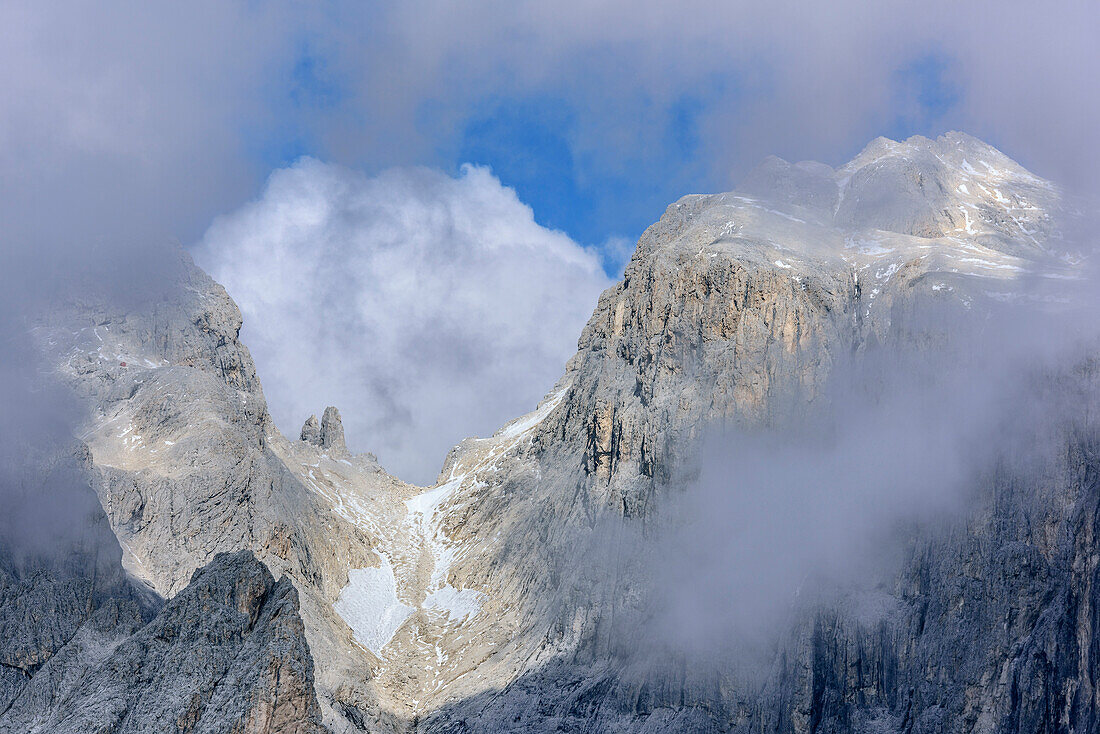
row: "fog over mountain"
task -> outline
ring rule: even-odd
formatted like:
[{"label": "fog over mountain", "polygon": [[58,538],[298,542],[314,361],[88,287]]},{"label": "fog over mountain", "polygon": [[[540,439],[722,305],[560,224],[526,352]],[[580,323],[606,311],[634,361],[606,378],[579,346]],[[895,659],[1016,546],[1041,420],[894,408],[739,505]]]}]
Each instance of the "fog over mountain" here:
[{"label": "fog over mountain", "polygon": [[[63,529],[29,567],[25,523],[9,527],[4,618],[9,648],[1,725],[13,731],[145,730],[184,720],[184,730],[329,731],[1059,731],[1064,721],[1087,730],[1100,719],[1092,694],[1096,482],[1097,340],[1090,215],[1081,202],[976,138],[951,132],[936,139],[875,140],[842,168],[768,158],[733,192],[680,198],[642,235],[621,280],[605,288],[562,371],[530,413],[451,448],[434,483],[410,485],[343,440],[354,406],[331,407],[287,436],[273,419],[232,298],[181,251],[146,261],[156,298],[92,281],[20,314],[24,358],[9,384],[22,397],[46,384],[61,408],[24,438],[69,458],[62,488],[92,501],[71,515],[45,514]],[[564,236],[546,231],[488,172],[469,170],[465,181],[420,174],[453,197],[481,196],[477,223],[414,196],[393,197],[410,172],[370,181],[310,162],[271,183],[269,196],[212,228],[207,239],[243,249],[290,237],[273,282],[301,273],[308,307],[296,314],[295,293],[249,285],[249,269],[236,271],[262,317],[272,302],[302,352],[339,349],[324,333],[329,312],[382,328],[369,307],[353,312],[316,287],[348,276],[351,292],[415,254],[407,281],[429,286],[434,266],[453,274],[483,270],[483,249],[498,243],[495,266],[536,281],[572,268],[599,283],[595,259]],[[410,208],[439,231],[452,232],[454,255],[433,261],[401,214]],[[464,295],[425,307],[419,341]],[[28,484],[8,475],[5,492],[26,502]],[[364,365],[381,364],[368,345],[347,347]],[[365,208],[378,213],[334,232],[332,225]],[[24,409],[4,435],[39,421]],[[24,613],[33,601],[52,610],[45,618]],[[501,239],[473,238],[475,223]],[[330,210],[333,185],[348,199]],[[116,672],[137,669],[140,686]],[[547,258],[531,264],[525,245]]]},{"label": "fog over mountain", "polygon": [[1091,3],[773,3],[756,7],[689,2],[405,3],[192,2],[186,5],[13,1],[0,6],[0,486],[0,732],[201,732],[454,734],[476,732],[896,734],[1100,732],[1100,282],[1097,271],[1097,8]]}]

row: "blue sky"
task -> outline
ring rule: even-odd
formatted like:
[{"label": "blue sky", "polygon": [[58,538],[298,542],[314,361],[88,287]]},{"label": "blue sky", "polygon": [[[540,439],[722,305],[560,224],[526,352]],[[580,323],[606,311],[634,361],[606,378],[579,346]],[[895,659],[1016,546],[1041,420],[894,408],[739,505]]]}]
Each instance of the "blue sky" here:
[{"label": "blue sky", "polygon": [[[733,73],[711,74],[667,99],[634,99],[651,129],[644,142],[606,157],[592,151],[581,138],[592,135],[593,114],[586,109],[585,97],[549,90],[488,92],[447,109],[449,125],[439,125],[437,119],[447,100],[428,98],[419,102],[412,124],[428,144],[405,158],[386,156],[386,164],[428,165],[457,175],[463,163],[486,166],[532,208],[538,224],[561,231],[602,255],[608,275],[616,275],[624,264],[621,239],[632,243],[670,204],[685,194],[715,191],[734,186],[739,176],[766,152],[727,171],[716,172],[700,132],[700,121],[735,106],[756,104],[771,92],[765,86],[745,87]],[[272,85],[272,112],[259,127],[245,131],[257,168],[282,168],[307,155],[326,161],[335,157],[314,123],[353,97],[336,66],[311,44],[302,42],[281,83]],[[873,133],[899,139],[918,134],[934,136],[946,131],[949,115],[959,107],[963,92],[953,76],[954,61],[935,48],[914,54],[889,74],[891,116],[881,121]],[[867,135],[823,162],[837,165],[856,153],[873,135]],[[360,155],[352,164],[371,173],[385,166]]]}]

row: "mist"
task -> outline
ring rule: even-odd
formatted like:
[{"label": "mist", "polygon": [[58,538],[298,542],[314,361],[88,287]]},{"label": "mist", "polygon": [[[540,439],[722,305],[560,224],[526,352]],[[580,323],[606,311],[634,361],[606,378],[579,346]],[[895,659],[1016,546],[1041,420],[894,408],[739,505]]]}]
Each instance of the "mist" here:
[{"label": "mist", "polygon": [[111,556],[122,554],[110,531],[98,499],[89,482],[84,463],[87,457],[82,445],[74,437],[74,428],[81,419],[80,405],[55,376],[53,365],[44,360],[31,330],[35,311],[26,312],[17,301],[26,289],[14,286],[4,289],[3,315],[0,319],[0,425],[0,549],[0,566],[15,577],[28,576],[35,570],[67,568],[94,568],[98,562],[109,566]]},{"label": "mist", "polygon": [[[694,3],[675,8],[659,3],[557,3],[551,10],[528,4],[477,3],[461,11],[438,2],[413,6],[336,3],[324,10],[278,2],[193,3],[172,9],[119,2],[104,5],[10,2],[0,13],[0,207],[4,255],[39,263],[15,266],[45,289],[76,277],[126,298],[149,281],[143,259],[173,241],[204,251],[217,217],[241,218],[266,192],[268,178],[305,155],[371,178],[392,167],[429,166],[438,176],[459,177],[468,150],[463,137],[472,125],[533,100],[564,112],[562,128],[550,130],[566,153],[562,165],[576,193],[571,200],[534,199],[538,187],[514,189],[537,225],[553,233],[548,221],[563,221],[564,235],[584,250],[613,261],[674,200],[685,193],[726,190],[767,154],[840,163],[877,135],[964,129],[1002,148],[1040,175],[1089,191],[1096,191],[1094,46],[1095,6],[1073,1],[1039,12],[1027,4],[979,5],[883,3],[871,9],[849,3],[818,8],[787,2],[752,8]],[[330,402],[360,406],[367,416],[349,427],[349,440],[424,480],[440,462],[450,440],[489,431],[530,407],[553,364],[569,356],[576,336],[563,326],[519,357],[499,395],[490,379],[467,384],[472,398],[455,403],[441,432],[422,408],[443,391],[420,392],[399,380],[337,377],[283,367],[290,341],[257,351],[258,370],[270,388],[281,427],[291,435],[307,416]],[[363,344],[371,338],[369,330],[343,323],[330,329],[334,343]],[[439,381],[462,382],[476,359],[440,361]],[[253,310],[245,321],[254,334],[278,333],[278,316]],[[510,151],[522,170],[537,169],[538,149]],[[578,288],[592,289],[599,273],[581,273]],[[413,357],[395,365],[392,375],[417,368]],[[533,364],[541,369],[526,384],[518,377]],[[445,255],[449,239],[440,236],[431,248]],[[242,248],[228,245],[220,259],[239,257]],[[257,258],[276,255],[260,243]],[[514,185],[497,170],[502,189]],[[271,277],[273,293],[286,285]]]},{"label": "mist", "polygon": [[596,586],[612,589],[618,608],[610,642],[619,662],[636,671],[683,663],[704,681],[709,671],[734,671],[758,685],[766,676],[777,649],[809,613],[836,608],[869,627],[895,618],[902,581],[898,575],[919,545],[960,532],[989,504],[1000,485],[1046,487],[1065,469],[1066,445],[1074,435],[1092,435],[1100,425],[1100,384],[1094,364],[1100,333],[1096,280],[1093,275],[1063,290],[1071,305],[993,303],[944,309],[928,304],[916,310],[909,325],[923,338],[868,345],[837,362],[825,395],[790,418],[766,427],[711,423],[699,445],[684,446],[685,467],[661,492],[653,517],[601,521],[590,540],[580,543],[578,564]]}]

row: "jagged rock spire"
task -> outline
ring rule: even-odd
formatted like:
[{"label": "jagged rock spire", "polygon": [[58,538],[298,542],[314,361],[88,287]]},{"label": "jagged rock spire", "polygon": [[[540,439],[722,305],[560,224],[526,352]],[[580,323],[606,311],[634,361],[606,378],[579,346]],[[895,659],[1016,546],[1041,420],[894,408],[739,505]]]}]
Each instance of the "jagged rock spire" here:
[{"label": "jagged rock spire", "polygon": [[300,440],[338,453],[345,452],[346,447],[341,417],[338,409],[330,405],[325,410],[319,424],[316,415],[312,415],[303,425],[300,436]]},{"label": "jagged rock spire", "polygon": [[346,446],[340,413],[337,408],[330,406],[324,410],[320,428],[320,443],[322,447],[338,452],[346,452]]},{"label": "jagged rock spire", "polygon": [[316,415],[311,415],[306,421],[301,429],[300,440],[311,444],[320,446],[322,442],[321,435],[321,429],[317,419]]}]

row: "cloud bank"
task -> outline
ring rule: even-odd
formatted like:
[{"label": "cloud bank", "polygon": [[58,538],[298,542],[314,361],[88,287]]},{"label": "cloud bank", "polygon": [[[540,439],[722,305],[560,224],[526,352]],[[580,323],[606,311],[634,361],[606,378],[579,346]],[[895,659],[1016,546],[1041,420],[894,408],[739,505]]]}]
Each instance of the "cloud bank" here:
[{"label": "cloud bank", "polygon": [[610,284],[597,257],[562,234],[536,225],[531,210],[485,168],[465,167],[456,179],[429,169],[394,169],[373,177],[307,158],[272,175],[260,199],[216,221],[203,238],[197,257],[237,300],[246,321],[242,337],[254,353],[273,417],[284,432],[295,437],[303,421],[329,404],[340,406],[351,448],[376,452],[385,467],[410,481],[431,482],[450,447],[469,434],[488,435],[509,419],[532,409],[558,378],[601,291]]},{"label": "cloud bank", "polygon": [[[841,163],[877,134],[963,129],[990,141],[1039,174],[1076,189],[1097,191],[1100,156],[1094,141],[1100,102],[1093,79],[1098,63],[1093,32],[1100,14],[1095,3],[1072,1],[1040,8],[1024,2],[926,3],[734,4],[600,1],[547,4],[482,0],[458,6],[438,0],[410,3],[331,2],[319,7],[288,1],[204,0],[173,7],[120,1],[45,3],[15,0],[0,5],[0,171],[0,257],[26,281],[52,282],[97,268],[96,281],[126,270],[125,283],[149,280],[135,263],[170,238],[193,243],[216,217],[257,195],[271,169],[306,153],[374,175],[390,166],[424,165],[455,173],[472,149],[471,128],[519,130],[536,118],[551,139],[502,151],[518,171],[549,171],[568,180],[567,193],[540,201],[534,214],[589,244],[601,241],[608,262],[680,194],[729,188],[766,154]],[[383,373],[368,395],[392,407],[376,409],[399,420],[427,398],[394,392],[395,383]],[[263,349],[254,330],[250,336],[277,412],[277,374],[292,368],[266,360],[293,347]],[[567,162],[559,167],[530,165],[525,157],[562,151]],[[459,434],[491,431],[492,424],[472,420]],[[311,413],[331,398],[319,393],[308,402]],[[528,370],[529,361],[514,364],[512,374]],[[387,455],[368,435],[361,442]],[[524,301],[502,308],[523,312]]]},{"label": "cloud bank", "polygon": [[[503,99],[549,98],[576,114],[567,136],[579,185],[599,196],[597,184],[645,173],[653,188],[673,177],[682,194],[691,186],[726,188],[767,154],[841,164],[876,135],[938,134],[957,127],[1001,147],[1038,173],[1067,185],[1096,186],[1098,157],[1090,144],[1100,103],[1091,80],[1098,66],[1093,35],[1100,13],[1094,2],[1064,2],[1038,8],[1032,3],[881,2],[871,6],[850,0],[827,3],[774,2],[765,4],[604,0],[600,2],[516,3],[491,0],[458,6],[431,0],[425,3],[372,5],[364,14],[349,13],[321,49],[330,61],[331,77],[343,83],[347,97],[317,122],[316,132],[335,156],[424,155],[446,148],[466,118]],[[678,128],[693,143],[670,157],[670,130]],[[378,151],[382,131],[398,130],[399,147]],[[374,112],[367,121],[354,111],[364,107]]]},{"label": "cloud bank", "polygon": [[[1095,3],[929,2],[731,4],[567,0],[551,4],[480,0],[458,6],[438,0],[410,3],[332,2],[321,7],[288,1],[204,0],[173,7],[120,1],[45,3],[13,0],[0,6],[0,169],[0,212],[8,234],[76,239],[107,235],[196,238],[214,217],[254,195],[271,168],[304,153],[375,173],[393,165],[428,165],[456,172],[470,123],[532,101],[533,111],[515,123],[549,114],[570,159],[562,171],[576,190],[568,208],[589,206],[588,226],[606,228],[589,242],[617,235],[633,238],[673,199],[684,193],[727,188],[766,154],[841,163],[877,135],[962,129],[994,143],[1036,172],[1066,185],[1096,188],[1100,161],[1094,141],[1100,98],[1093,80],[1098,63],[1093,36],[1100,13]],[[535,212],[559,223],[567,214]]]},{"label": "cloud bank", "polygon": [[701,681],[726,668],[747,676],[746,682],[761,682],[788,632],[815,609],[840,609],[869,627],[894,615],[907,591],[899,571],[929,546],[947,550],[965,523],[981,523],[998,495],[1014,487],[1041,498],[1067,465],[1080,461],[1066,445],[1096,431],[1100,392],[1095,355],[1100,334],[1095,287],[1082,283],[1071,308],[1041,309],[993,304],[974,310],[942,310],[930,302],[916,304],[918,320],[946,339],[888,340],[835,363],[826,399],[808,407],[796,420],[767,428],[711,423],[704,441],[684,446],[691,459],[683,475],[669,483],[659,511],[645,521],[610,519],[574,543],[577,561],[570,574],[605,592],[616,608],[610,626],[616,656],[644,680],[648,670],[683,663]]}]

